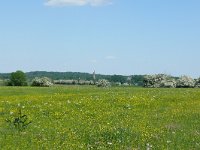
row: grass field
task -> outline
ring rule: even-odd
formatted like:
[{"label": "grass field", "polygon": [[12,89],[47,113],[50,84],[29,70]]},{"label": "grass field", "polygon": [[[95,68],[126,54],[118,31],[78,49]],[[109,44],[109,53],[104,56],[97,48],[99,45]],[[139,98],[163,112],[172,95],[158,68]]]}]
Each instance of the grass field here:
[{"label": "grass field", "polygon": [[[117,149],[121,150],[146,149],[158,149],[162,150],[166,149],[173,150],[175,149],[180,150],[193,150],[200,149],[200,89],[150,89],[127,87],[115,87],[106,89],[86,86],[67,86],[65,87],[37,88],[29,87],[0,87],[0,149],[65,149],[69,150],[84,149]],[[25,129],[21,129],[13,123],[18,116],[18,112],[21,108],[23,115],[27,115],[28,119],[31,123]],[[12,121],[9,124],[8,120]]]}]

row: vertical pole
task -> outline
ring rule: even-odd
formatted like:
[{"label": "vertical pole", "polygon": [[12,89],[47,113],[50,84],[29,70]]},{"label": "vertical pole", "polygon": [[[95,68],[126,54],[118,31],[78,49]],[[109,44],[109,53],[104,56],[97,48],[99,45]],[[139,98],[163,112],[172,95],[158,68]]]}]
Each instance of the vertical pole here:
[{"label": "vertical pole", "polygon": [[96,78],[95,71],[94,69],[93,76],[93,82],[95,86],[96,83]]}]

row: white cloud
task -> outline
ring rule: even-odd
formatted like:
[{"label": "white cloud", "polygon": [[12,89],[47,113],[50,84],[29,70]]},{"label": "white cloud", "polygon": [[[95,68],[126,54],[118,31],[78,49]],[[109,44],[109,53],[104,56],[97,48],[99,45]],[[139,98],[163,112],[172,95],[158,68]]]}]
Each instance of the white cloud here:
[{"label": "white cloud", "polygon": [[111,4],[111,0],[46,0],[45,5],[50,6],[71,6],[69,5],[74,6],[81,6],[88,5],[95,6],[106,5]]},{"label": "white cloud", "polygon": [[114,60],[118,58],[114,56],[113,56],[106,56],[105,59],[110,60]]}]

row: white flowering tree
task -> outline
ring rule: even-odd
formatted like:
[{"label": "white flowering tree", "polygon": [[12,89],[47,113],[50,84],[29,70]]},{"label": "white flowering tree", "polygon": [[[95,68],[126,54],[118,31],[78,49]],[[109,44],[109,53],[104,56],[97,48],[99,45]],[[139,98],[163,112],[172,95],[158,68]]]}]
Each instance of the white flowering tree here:
[{"label": "white flowering tree", "polygon": [[37,77],[32,80],[32,84],[30,85],[34,86],[47,87],[49,87],[53,85],[53,83],[51,79],[47,77],[45,77],[39,78]]},{"label": "white flowering tree", "polygon": [[195,80],[188,76],[184,76],[180,77],[177,81],[177,87],[180,88],[191,88],[195,87]]},{"label": "white flowering tree", "polygon": [[163,87],[168,88],[174,88],[176,87],[176,83],[175,78],[174,80],[171,76],[163,74],[158,74],[154,75],[148,75],[144,77],[144,87],[157,88]]},{"label": "white flowering tree", "polygon": [[102,79],[98,80],[99,81],[95,84],[99,87],[107,87],[111,86],[110,82],[104,79]]},{"label": "white flowering tree", "polygon": [[195,87],[200,88],[200,78],[199,78],[195,80]]}]

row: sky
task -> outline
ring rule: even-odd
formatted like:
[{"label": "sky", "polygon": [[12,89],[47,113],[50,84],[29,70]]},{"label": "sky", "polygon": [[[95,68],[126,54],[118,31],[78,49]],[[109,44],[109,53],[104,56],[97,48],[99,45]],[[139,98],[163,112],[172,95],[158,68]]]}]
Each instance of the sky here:
[{"label": "sky", "polygon": [[97,73],[106,74],[120,74],[124,75],[143,74],[152,74],[163,73],[177,76],[186,75],[196,77],[200,76],[200,0],[132,0],[17,0],[1,0],[0,11],[0,72],[12,72],[17,70],[30,71],[59,71],[64,72],[68,71],[85,72],[92,73],[95,69]]}]

